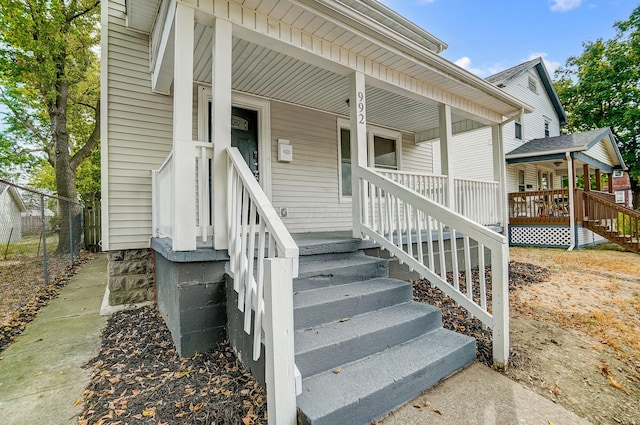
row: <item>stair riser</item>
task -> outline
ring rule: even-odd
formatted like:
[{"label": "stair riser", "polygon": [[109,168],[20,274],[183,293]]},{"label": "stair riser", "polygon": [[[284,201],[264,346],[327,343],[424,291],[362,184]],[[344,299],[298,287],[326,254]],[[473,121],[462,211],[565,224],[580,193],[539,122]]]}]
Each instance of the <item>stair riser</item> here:
[{"label": "stair riser", "polygon": [[360,335],[356,338],[322,347],[312,351],[296,354],[296,363],[304,378],[327,370],[332,370],[339,366],[373,354],[415,338],[420,335],[435,329],[441,327],[441,310],[434,310],[420,317],[368,334]]},{"label": "stair riser", "polygon": [[387,290],[354,297],[346,297],[337,301],[314,305],[301,308],[295,308],[296,298],[294,293],[294,323],[295,329],[303,329],[327,323],[334,322],[346,317],[352,317],[359,314],[380,309],[407,302],[412,299],[412,287],[408,285],[400,287],[394,287]]},{"label": "stair riser", "polygon": [[[455,371],[472,362],[475,358],[475,344],[472,342],[461,347],[446,358],[429,364],[419,371],[396,382],[361,399],[356,403],[345,406],[325,416],[312,421],[301,412],[299,416],[299,423],[306,425],[341,425],[345,424],[356,425],[366,425],[377,419],[420,394],[425,388],[429,388]],[[303,390],[305,385],[303,380]]]},{"label": "stair riser", "polygon": [[367,280],[379,277],[388,277],[388,266],[386,261],[379,261],[379,262],[360,264],[339,268],[328,268],[324,270],[315,271],[313,274],[305,273],[303,264],[301,267],[300,277],[295,279],[293,283],[294,291],[300,291],[319,288],[327,286],[344,284]]}]

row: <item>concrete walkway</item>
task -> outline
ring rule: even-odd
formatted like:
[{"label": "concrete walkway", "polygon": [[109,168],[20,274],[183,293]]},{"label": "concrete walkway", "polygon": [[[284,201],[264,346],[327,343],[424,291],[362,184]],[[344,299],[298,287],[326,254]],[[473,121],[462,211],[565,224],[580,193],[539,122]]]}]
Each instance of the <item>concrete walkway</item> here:
[{"label": "concrete walkway", "polygon": [[107,258],[100,253],[94,260],[81,266],[78,272],[61,291],[60,295],[39,312],[35,320],[28,325],[26,329],[0,356],[0,424],[8,425],[19,424],[77,424],[77,415],[83,410],[82,394],[90,380],[91,369],[82,368],[83,364],[97,354],[101,343],[101,331],[106,322],[106,317],[98,315],[106,284]]},{"label": "concrete walkway", "polygon": [[587,425],[591,423],[514,381],[480,363],[476,363],[455,374],[397,410],[380,422],[381,425],[419,425],[423,424],[436,425],[467,424],[467,425]]}]

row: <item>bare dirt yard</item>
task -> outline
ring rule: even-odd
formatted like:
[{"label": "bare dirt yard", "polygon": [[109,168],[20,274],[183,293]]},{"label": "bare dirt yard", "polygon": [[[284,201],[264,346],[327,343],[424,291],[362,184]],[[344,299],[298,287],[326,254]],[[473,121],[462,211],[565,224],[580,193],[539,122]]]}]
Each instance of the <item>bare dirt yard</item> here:
[{"label": "bare dirt yard", "polygon": [[555,249],[511,248],[511,261],[536,265],[549,269],[548,279],[528,285],[519,286],[511,291],[511,337],[512,355],[510,367],[505,371],[506,375],[572,411],[595,424],[640,424],[640,255],[612,250],[590,250],[570,251]]}]

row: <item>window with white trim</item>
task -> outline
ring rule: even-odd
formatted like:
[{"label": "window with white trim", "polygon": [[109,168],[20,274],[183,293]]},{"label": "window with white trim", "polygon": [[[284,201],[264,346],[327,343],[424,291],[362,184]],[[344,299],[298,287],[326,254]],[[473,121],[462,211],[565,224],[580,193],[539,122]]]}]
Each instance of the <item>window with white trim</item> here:
[{"label": "window with white trim", "polygon": [[521,119],[519,118],[515,120],[515,139],[521,140],[523,139],[522,134],[522,126]]},{"label": "window with white trim", "polygon": [[[386,170],[400,170],[401,148],[401,144],[402,140],[401,133],[373,126],[367,126],[367,158],[368,166]],[[339,161],[340,197],[347,197],[352,195],[351,168],[351,160],[350,131],[349,122],[345,120],[338,120],[339,148]]]},{"label": "window with white trim", "polygon": [[625,203],[625,192],[623,191],[616,191],[615,194],[615,202],[618,203]]},{"label": "window with white trim", "polygon": [[526,188],[525,181],[525,170],[523,169],[518,169],[517,171],[518,191],[520,192],[524,192]]},{"label": "window with white trim", "polygon": [[546,120],[545,119],[544,128],[544,137],[547,138],[550,136],[550,122]]},{"label": "window with white trim", "polygon": [[537,88],[537,82],[534,78],[530,76],[528,79],[528,86],[531,91],[537,94],[538,93]]}]

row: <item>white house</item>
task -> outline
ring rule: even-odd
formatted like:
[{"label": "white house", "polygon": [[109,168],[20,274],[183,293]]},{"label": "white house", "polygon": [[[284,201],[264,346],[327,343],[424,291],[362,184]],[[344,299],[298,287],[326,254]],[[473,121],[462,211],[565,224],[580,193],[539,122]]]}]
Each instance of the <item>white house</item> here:
[{"label": "white house", "polygon": [[[542,59],[536,58],[490,76],[487,80],[506,92],[533,106],[534,111],[512,120],[504,125],[503,138],[506,160],[509,224],[509,240],[511,245],[563,247],[583,247],[608,239],[634,251],[638,249],[637,238],[638,226],[634,212],[616,208],[613,192],[603,192],[601,174],[608,174],[611,182],[615,173],[622,173],[625,166],[610,129],[602,129],[562,136],[560,130],[567,118]],[[489,179],[491,174],[491,130],[484,127],[454,137],[452,147],[454,162],[463,166],[455,170],[457,177]],[[594,222],[601,219],[611,223],[611,217],[621,214],[632,224],[626,232]],[[594,176],[593,186],[582,187],[594,193],[587,194],[575,189],[569,194],[569,187],[574,188],[579,175]],[[599,196],[598,207],[591,208],[591,218],[588,213],[590,200],[582,200],[586,197]],[[439,171],[438,145],[434,145],[434,170]],[[604,217],[593,217],[593,213],[601,210]],[[626,233],[634,236],[627,239]],[[599,202],[609,202],[606,206]]]},{"label": "white house", "polygon": [[[295,423],[297,407],[302,423],[368,423],[474,359],[473,340],[443,330],[432,308],[412,303],[410,284],[388,278],[388,261],[364,255],[381,249],[438,286],[494,331],[494,360],[501,365],[508,360],[507,241],[504,233],[507,215],[503,133],[506,125],[534,108],[438,56],[447,44],[375,0],[115,0],[102,2],[102,248],[109,253],[108,302],[113,305],[155,300],[181,355],[206,350],[227,336],[241,359],[267,386],[270,423]],[[488,172],[464,178],[452,148],[454,137],[484,126],[490,133]],[[491,264],[492,283],[482,272],[477,283],[465,278],[473,268]],[[439,173],[434,173],[433,139],[438,138]],[[487,285],[492,286],[493,298],[487,299]],[[365,376],[371,385],[358,384]]]},{"label": "white house", "polygon": [[17,242],[21,240],[22,236],[22,231],[21,214],[27,210],[16,188],[4,183],[0,183],[0,224],[0,243]]}]

